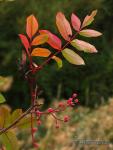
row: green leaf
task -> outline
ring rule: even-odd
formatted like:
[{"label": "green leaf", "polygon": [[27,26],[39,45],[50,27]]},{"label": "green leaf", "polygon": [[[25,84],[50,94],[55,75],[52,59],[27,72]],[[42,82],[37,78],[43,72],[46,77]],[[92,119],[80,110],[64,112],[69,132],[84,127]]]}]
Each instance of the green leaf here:
[{"label": "green leaf", "polygon": [[4,103],[6,101],[4,96],[0,93],[0,103]]},{"label": "green leaf", "polygon": [[96,53],[97,52],[97,48],[96,50],[95,46],[91,45],[91,44],[81,40],[76,39],[72,41],[71,44],[72,46],[81,51],[92,53]]},{"label": "green leaf", "polygon": [[2,143],[6,148],[6,150],[19,150],[19,147],[17,138],[14,132],[10,131],[9,131],[5,133],[0,136],[0,139]]},{"label": "green leaf", "polygon": [[84,65],[85,64],[83,59],[76,53],[70,49],[67,48],[63,50],[62,53],[66,60],[72,64],[77,65]]}]

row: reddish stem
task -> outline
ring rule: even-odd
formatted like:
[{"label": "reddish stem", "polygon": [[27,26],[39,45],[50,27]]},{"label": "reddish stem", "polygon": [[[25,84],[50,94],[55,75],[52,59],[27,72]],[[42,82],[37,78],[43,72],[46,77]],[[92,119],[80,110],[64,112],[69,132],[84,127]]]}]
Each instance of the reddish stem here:
[{"label": "reddish stem", "polygon": [[51,115],[56,119],[54,120],[64,121],[62,119],[58,118],[57,117],[55,114],[51,113]]},{"label": "reddish stem", "polygon": [[[37,92],[35,89],[35,76],[34,78],[32,72],[33,74],[33,64],[32,59],[30,54],[29,59],[30,63],[29,67],[29,71],[31,70],[31,73],[30,71],[29,73],[28,76],[29,74],[28,79],[29,77],[28,81],[30,89],[31,97],[31,104],[32,106],[35,105],[36,96],[36,92]],[[31,113],[31,127],[32,141],[33,145],[35,142],[35,141],[33,129],[33,113]],[[31,54],[31,41],[32,41],[30,38],[30,48],[29,49]],[[33,111],[35,110],[34,108]]]},{"label": "reddish stem", "polygon": [[[29,68],[29,74],[27,74],[28,78],[29,78],[28,81],[30,87],[31,93],[31,102],[32,106],[35,105],[36,95],[36,91],[34,85],[35,87],[35,77],[33,77],[33,74],[42,69],[52,58],[52,57],[57,55],[67,47],[65,46],[68,46],[73,39],[77,36],[80,31],[79,31],[66,43],[60,50],[53,54],[39,66],[37,67],[33,67],[33,62],[30,54],[31,53],[31,38],[30,41],[30,49],[29,47],[30,53],[29,52],[27,52],[30,63]],[[32,141],[34,145],[35,142],[33,130],[33,113],[31,113],[31,127]],[[52,116],[57,120],[64,121],[61,119],[57,118],[55,114],[51,113]],[[35,113],[35,110],[34,111]]]},{"label": "reddish stem", "polygon": [[31,112],[31,128],[32,140],[33,145],[35,142],[33,130],[33,114]]}]

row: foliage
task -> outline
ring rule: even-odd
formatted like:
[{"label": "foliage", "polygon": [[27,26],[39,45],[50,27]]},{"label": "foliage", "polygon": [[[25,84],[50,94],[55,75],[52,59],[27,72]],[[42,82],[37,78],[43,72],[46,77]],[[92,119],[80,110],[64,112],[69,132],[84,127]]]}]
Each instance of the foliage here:
[{"label": "foliage", "polygon": [[[72,35],[72,30],[70,25],[68,21],[62,12],[58,12],[56,16],[56,24],[59,31],[63,38],[67,41],[68,41],[62,48],[62,43],[60,39],[55,35],[49,31],[47,30],[40,30],[39,33],[40,33],[38,36],[38,22],[34,16],[32,15],[31,15],[27,18],[26,29],[27,37],[28,35],[29,39],[24,35],[23,34],[19,34],[19,36],[25,48],[26,52],[27,53],[23,52],[22,63],[23,68],[26,62],[26,55],[27,55],[30,62],[31,72],[34,72],[39,69],[43,67],[46,64],[42,64],[42,66],[38,65],[40,66],[36,65],[36,63],[33,64],[31,56],[49,57],[49,58],[46,63],[49,62],[50,59],[57,55],[61,52],[66,59],[68,61],[73,64],[78,65],[83,65],[84,63],[83,59],[73,51],[69,49],[66,48],[66,46],[68,46],[71,42],[71,45],[75,47],[77,49],[86,52],[94,53],[97,52],[96,48],[92,45],[88,43],[77,39],[75,41],[77,34],[88,37],[97,37],[101,35],[101,33],[97,31],[89,29],[82,30],[86,27],[92,23],[97,12],[97,10],[96,10],[91,13],[92,14],[86,16],[82,24],[81,23],[80,19],[74,14],[73,13],[71,17],[71,21],[73,28],[78,32],[74,35]],[[43,44],[47,42],[52,48],[54,48],[57,52],[54,54],[52,54],[48,49],[42,48],[34,48],[34,46],[42,45]],[[57,60],[57,61],[61,61],[59,57]]]},{"label": "foliage", "polygon": [[[83,56],[86,62],[90,62],[84,67],[77,67],[71,66],[63,59],[64,68],[60,71],[55,69],[55,65],[53,61],[50,61],[51,65],[40,72],[37,78],[41,79],[37,81],[44,92],[44,96],[48,104],[55,96],[56,98],[58,88],[61,84],[61,92],[60,98],[68,98],[74,90],[78,90],[82,105],[94,106],[96,103],[100,104],[99,100],[103,97],[106,102],[108,97],[113,95],[113,88],[112,79],[113,73],[112,75],[113,69],[112,65],[113,63],[112,54],[113,48],[112,50],[113,45],[112,36],[113,29],[107,30],[112,26],[113,14],[112,16],[113,4],[112,0],[106,1],[108,0],[94,0],[96,1],[88,0],[76,0],[67,1],[69,0],[56,1],[50,0],[50,3],[45,3],[45,0],[40,1],[38,0],[23,0],[25,1],[20,0],[16,0],[12,2],[8,2],[4,1],[0,2],[0,34],[1,32],[0,41],[0,45],[1,75],[7,75],[5,76],[14,75],[14,83],[10,91],[9,91],[4,95],[7,99],[8,104],[10,104],[13,108],[17,108],[19,106],[25,109],[29,106],[29,102],[27,103],[29,96],[25,91],[29,89],[26,86],[26,81],[22,80],[18,75],[17,67],[20,61],[19,59],[21,54],[20,51],[19,42],[17,34],[24,31],[24,25],[26,16],[32,13],[39,19],[39,28],[44,28],[47,30],[49,29],[57,35],[57,30],[55,26],[54,27],[55,22],[53,18],[55,17],[56,12],[60,11],[64,12],[68,19],[72,12],[79,15],[79,17],[83,18],[85,13],[90,11],[94,9],[98,9],[100,14],[96,17],[96,21],[94,26],[95,30],[96,28],[103,33],[103,37],[96,40],[92,41],[96,47],[100,50],[99,53],[93,56],[85,54]],[[72,82],[77,78],[76,85]],[[41,74],[45,74],[42,79],[39,77],[43,75]],[[89,38],[87,38],[87,42],[91,42]],[[40,62],[42,60],[36,59],[37,62]],[[81,55],[82,56],[81,52],[77,52]],[[72,80],[68,81],[70,77]],[[20,98],[23,102],[21,104]],[[21,84],[21,90],[19,89]],[[66,86],[68,88],[62,88]],[[49,72],[49,75],[46,73]],[[84,38],[81,39],[84,40]],[[51,50],[51,49],[47,46]]]},{"label": "foliage", "polygon": [[[31,126],[30,121],[31,123],[30,115],[27,116],[18,122],[17,123],[17,124],[13,126],[13,128],[4,133],[0,135],[0,142],[2,147],[4,145],[5,146],[7,150],[11,150],[13,149],[17,150],[19,149],[19,145],[16,135],[17,135],[16,131],[22,129],[26,129],[30,128],[30,124]],[[21,109],[16,109],[15,111],[11,112],[11,110],[9,106],[5,105],[1,105],[0,108],[0,128],[3,129],[1,128],[6,128],[21,116],[23,112],[22,111]],[[16,148],[15,146],[16,144]]]},{"label": "foliage", "polygon": [[0,93],[0,103],[4,103],[6,101],[3,95]]},{"label": "foliage", "polygon": [[[59,103],[58,107],[53,109],[54,108],[49,108],[45,111],[40,111],[40,105],[41,105],[38,100],[39,92],[38,85],[36,82],[36,78],[35,74],[37,73],[44,68],[44,66],[48,64],[52,58],[54,60],[59,64],[57,65],[61,67],[61,65],[59,65],[62,61],[58,56],[56,57],[59,53],[62,53],[65,59],[72,64],[78,65],[82,65],[84,64],[84,60],[77,54],[72,50],[68,48],[70,44],[75,47],[79,50],[83,50],[84,52],[88,52],[93,53],[97,52],[96,48],[92,45],[86,42],[76,39],[76,36],[80,34],[81,35],[88,37],[96,37],[101,35],[101,33],[100,32],[89,29],[84,34],[84,28],[92,23],[97,12],[97,10],[96,10],[91,13],[91,15],[87,15],[84,19],[82,24],[80,20],[75,14],[72,14],[71,19],[71,23],[73,27],[76,32],[75,34],[72,33],[72,29],[70,24],[63,13],[62,12],[58,12],[56,16],[56,24],[59,31],[62,37],[66,40],[66,45],[65,43],[63,47],[61,39],[49,31],[47,30],[40,30],[39,32],[39,24],[36,18],[32,15],[28,16],[26,22],[26,35],[22,34],[19,34],[19,36],[23,45],[24,49],[22,49],[22,55],[20,64],[19,68],[22,73],[24,78],[28,82],[30,90],[31,102],[31,104],[29,108],[26,112],[22,113],[22,110],[20,109],[15,110],[10,116],[10,114],[8,110],[4,110],[4,107],[1,113],[1,127],[0,131],[2,142],[2,150],[4,145],[8,150],[14,149],[14,145],[17,145],[17,141],[16,137],[14,133],[10,131],[12,128],[19,127],[26,127],[25,125],[23,126],[23,124],[30,123],[31,133],[32,139],[32,143],[35,148],[39,147],[35,138],[35,134],[37,131],[39,126],[42,124],[41,119],[43,115],[51,115],[54,119],[56,124],[56,128],[59,128],[59,121],[68,122],[70,118],[68,115],[65,115],[63,119],[57,117],[57,113],[63,111],[68,107],[74,107],[77,102],[78,104],[77,94],[75,93],[68,99],[66,103]],[[49,57],[40,64],[38,64],[34,61],[33,56],[44,57]],[[52,52],[48,49],[39,46],[46,43],[47,42],[56,52]],[[5,101],[4,97],[1,94],[1,103]],[[83,31],[82,35],[80,32],[82,32]],[[26,68],[26,71],[23,69]],[[16,147],[17,149],[18,150],[18,147]],[[35,121],[36,123],[33,122]]]},{"label": "foliage", "polygon": [[[8,90],[11,86],[13,79],[12,77],[4,77],[0,76],[0,92],[4,92]],[[4,103],[6,101],[4,96],[0,93],[0,103]]]}]

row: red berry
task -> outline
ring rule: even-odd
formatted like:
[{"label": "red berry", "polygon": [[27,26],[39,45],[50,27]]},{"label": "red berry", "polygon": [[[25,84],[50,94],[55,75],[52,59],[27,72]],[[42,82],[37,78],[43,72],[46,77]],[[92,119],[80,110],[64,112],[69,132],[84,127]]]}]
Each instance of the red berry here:
[{"label": "red berry", "polygon": [[77,103],[79,102],[78,99],[75,99],[74,102]]},{"label": "red berry", "polygon": [[35,143],[33,144],[35,148],[38,148],[39,147],[38,143]]},{"label": "red berry", "polygon": [[73,93],[72,98],[78,97],[77,96],[77,94],[75,93]]},{"label": "red berry", "polygon": [[47,111],[50,113],[54,112],[54,109],[50,108],[49,107]]},{"label": "red berry", "polygon": [[40,115],[43,113],[38,110],[37,112],[36,110],[36,115],[40,117]]},{"label": "red berry", "polygon": [[73,98],[69,98],[67,101],[67,105],[70,106],[74,106],[74,104],[72,100],[73,100]]},{"label": "red berry", "polygon": [[37,123],[38,126],[40,126],[42,122],[40,121],[42,120],[38,120]]},{"label": "red berry", "polygon": [[69,120],[69,116],[64,116],[64,122],[68,122]]},{"label": "red berry", "polygon": [[60,102],[59,105],[59,107],[64,107],[65,104],[62,102]]},{"label": "red berry", "polygon": [[71,101],[74,99],[72,98],[67,99],[70,101]]},{"label": "red berry", "polygon": [[37,132],[37,128],[33,127],[35,128],[32,128],[32,133],[33,133]]}]

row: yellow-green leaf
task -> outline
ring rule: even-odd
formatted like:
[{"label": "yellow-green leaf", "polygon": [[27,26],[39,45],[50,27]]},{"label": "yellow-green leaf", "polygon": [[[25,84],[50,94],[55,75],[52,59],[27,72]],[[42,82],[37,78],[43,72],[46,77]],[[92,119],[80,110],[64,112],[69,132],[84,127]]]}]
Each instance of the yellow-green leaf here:
[{"label": "yellow-green leaf", "polygon": [[0,91],[2,92],[3,91],[4,92],[10,89],[11,85],[12,85],[13,79],[11,76],[7,76],[7,77],[0,76]]},{"label": "yellow-green leaf", "polygon": [[83,59],[76,53],[72,50],[67,48],[63,50],[62,53],[66,60],[72,64],[77,65],[84,65],[85,64]]},{"label": "yellow-green leaf", "polygon": [[[31,128],[31,115],[27,115],[27,116],[18,122],[16,126],[17,127],[21,129],[27,129]],[[33,124],[36,124],[36,118],[33,117]]]},{"label": "yellow-green leaf", "polygon": [[97,14],[97,10],[93,10],[95,11],[92,11],[91,15],[87,15],[84,20],[82,25],[82,29],[83,28],[91,24],[94,20],[95,15]]},{"label": "yellow-green leaf", "polygon": [[14,132],[13,131],[9,131],[7,132],[3,133],[5,134],[0,135],[0,139],[3,145],[5,146],[6,150],[19,150],[19,147],[17,138]]},{"label": "yellow-green leaf", "polygon": [[62,65],[62,60],[58,57],[57,56],[53,56],[52,59],[53,59],[57,62],[58,68],[61,68],[63,64]]},{"label": "yellow-green leaf", "polygon": [[18,109],[14,110],[11,116],[11,121],[12,123],[18,118],[22,115],[22,109]]},{"label": "yellow-green leaf", "polygon": [[31,54],[31,56],[37,56],[44,57],[48,57],[51,53],[48,49],[44,48],[37,48],[33,49],[33,50]]},{"label": "yellow-green leaf", "polygon": [[45,41],[46,43],[48,39],[48,35],[46,34],[41,34],[43,35],[39,35],[34,38],[32,42],[32,45],[40,45],[45,43]]},{"label": "yellow-green leaf", "polygon": [[4,103],[6,101],[4,96],[0,93],[0,103]]},{"label": "yellow-green leaf", "polygon": [[97,51],[97,49],[95,48],[96,47],[86,42],[81,40],[76,39],[72,41],[71,44],[72,46],[81,51],[92,53],[96,53]]}]

